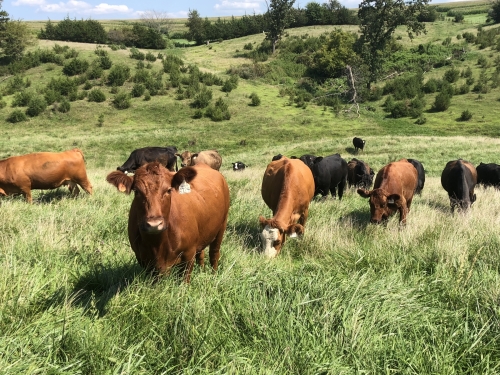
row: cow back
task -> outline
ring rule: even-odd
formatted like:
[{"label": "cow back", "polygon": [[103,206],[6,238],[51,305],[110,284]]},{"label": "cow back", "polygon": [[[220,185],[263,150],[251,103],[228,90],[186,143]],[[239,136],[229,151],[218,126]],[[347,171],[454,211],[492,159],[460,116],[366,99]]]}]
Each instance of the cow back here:
[{"label": "cow back", "polygon": [[442,186],[448,193],[452,207],[457,206],[466,209],[475,201],[474,188],[477,183],[477,172],[474,166],[466,160],[459,159],[450,161],[447,163],[441,175],[441,182]]},{"label": "cow back", "polygon": [[411,200],[417,187],[418,179],[418,173],[414,166],[405,159],[403,159],[398,161],[390,163],[385,166],[377,173],[374,184],[374,189],[383,189],[388,194],[398,194],[403,196],[407,200]]}]

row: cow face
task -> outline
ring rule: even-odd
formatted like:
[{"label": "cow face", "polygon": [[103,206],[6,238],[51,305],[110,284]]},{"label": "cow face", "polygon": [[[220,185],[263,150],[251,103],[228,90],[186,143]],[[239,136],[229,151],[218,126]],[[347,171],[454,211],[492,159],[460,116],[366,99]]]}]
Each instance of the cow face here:
[{"label": "cow face", "polygon": [[369,198],[371,217],[370,222],[372,223],[379,224],[386,220],[393,214],[397,211],[401,211],[403,208],[403,203],[400,194],[393,194],[389,195],[382,189],[376,189],[369,191],[362,189],[357,189],[358,194],[364,198]]},{"label": "cow face", "polygon": [[[302,162],[304,162],[311,170],[313,166],[317,157],[313,155],[307,154],[303,155],[299,158]],[[320,161],[322,159],[321,157]]]},{"label": "cow face", "polygon": [[177,156],[181,159],[181,167],[191,166],[194,165],[194,160],[198,154],[194,154],[188,151],[184,151],[184,152],[180,154],[178,153],[174,154]]},{"label": "cow face", "polygon": [[245,169],[246,167],[247,166],[243,163],[241,162],[234,162],[236,163],[232,163],[233,167],[233,170],[236,171],[240,171]]},{"label": "cow face", "polygon": [[260,235],[262,246],[262,250],[265,256],[272,258],[276,257],[279,253],[285,241],[287,234],[290,238],[294,238],[304,233],[304,227],[299,224],[292,224],[285,228],[277,228],[276,222],[271,219],[265,219],[264,217],[260,216],[259,220],[261,228],[263,229]]}]

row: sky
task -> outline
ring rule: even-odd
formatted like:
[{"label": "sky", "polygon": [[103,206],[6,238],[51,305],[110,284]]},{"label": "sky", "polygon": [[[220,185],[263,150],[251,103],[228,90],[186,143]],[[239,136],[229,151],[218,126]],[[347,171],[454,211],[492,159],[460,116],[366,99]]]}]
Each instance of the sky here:
[{"label": "sky", "polygon": [[[153,11],[164,14],[172,18],[187,18],[189,10],[197,10],[201,17],[209,17],[240,16],[246,14],[263,13],[267,8],[265,0],[190,0],[178,1],[145,0],[139,1],[123,0],[1,0],[1,9],[7,11],[12,20],[34,21],[61,20],[68,16],[71,19],[89,19],[100,20],[123,19],[139,19],[144,12]],[[341,4],[348,8],[357,8],[361,0],[340,0]],[[307,3],[313,0],[296,0],[295,6],[305,7]],[[328,0],[314,0],[321,4]],[[442,0],[438,3],[448,2],[452,0]]]}]

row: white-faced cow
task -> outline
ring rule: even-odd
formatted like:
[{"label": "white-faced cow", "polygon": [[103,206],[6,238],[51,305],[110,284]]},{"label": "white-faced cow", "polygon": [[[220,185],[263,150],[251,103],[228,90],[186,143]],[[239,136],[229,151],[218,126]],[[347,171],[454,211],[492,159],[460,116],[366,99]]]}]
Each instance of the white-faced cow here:
[{"label": "white-faced cow", "polygon": [[240,161],[232,163],[233,167],[233,171],[242,171],[248,166],[241,162]]},{"label": "white-faced cow", "polygon": [[476,168],[477,172],[477,183],[482,185],[485,187],[493,186],[497,189],[500,189],[500,165],[494,163],[490,163],[486,164],[481,162]]},{"label": "white-faced cow", "polygon": [[209,246],[210,265],[217,270],[221,244],[227,223],[229,204],[229,189],[223,175],[204,164],[183,168],[176,173],[170,172],[159,163],[155,162],[144,165],[135,171],[134,176],[129,176],[119,171],[112,172],[107,177],[107,181],[116,187],[119,191],[129,194],[134,191],[134,198],[129,212],[128,229],[129,241],[140,265],[147,269],[163,274],[179,263],[185,266],[184,280],[189,282],[195,259],[202,267],[204,263],[204,249]]},{"label": "white-faced cow", "polygon": [[78,184],[89,194],[92,194],[92,186],[87,177],[84,158],[82,151],[78,149],[71,150],[58,153],[48,152],[41,152],[11,157],[0,161],[0,195],[21,194],[25,197],[28,202],[32,203],[32,197],[31,190],[36,189],[54,189],[64,185],[68,185],[71,193],[75,196],[79,194]]},{"label": "white-faced cow", "polygon": [[477,172],[475,167],[470,162],[460,159],[450,161],[447,163],[441,175],[441,183],[443,187],[447,192],[450,200],[451,209],[452,213],[456,207],[465,211],[476,201],[476,194],[474,194],[474,189],[477,182]]},{"label": "white-faced cow", "polygon": [[347,163],[348,171],[347,179],[349,187],[361,187],[365,189],[370,189],[373,182],[374,174],[375,174],[373,170],[367,163],[362,160],[354,158]]},{"label": "white-faced cow", "polygon": [[177,149],[175,146],[170,146],[166,147],[147,147],[134,150],[124,164],[116,169],[124,173],[132,173],[141,166],[150,162],[159,162],[171,171],[177,170],[177,159],[176,155]]},{"label": "white-faced cow", "polygon": [[416,168],[410,163],[405,158],[396,162],[392,162],[385,166],[377,173],[373,190],[369,191],[365,189],[357,189],[358,194],[364,198],[369,198],[371,217],[371,222],[378,224],[385,220],[398,211],[400,223],[405,224],[407,215],[410,209],[415,190],[417,186],[418,174]]},{"label": "white-faced cow", "polygon": [[193,166],[197,164],[202,163],[209,165],[210,167],[218,171],[220,168],[222,163],[222,159],[220,155],[217,150],[206,150],[196,153],[192,153],[189,151],[185,151],[181,154],[177,153],[176,155],[181,158],[181,167],[189,166]]},{"label": "white-faced cow", "polygon": [[278,255],[286,239],[286,235],[293,237],[304,233],[304,229],[308,216],[310,202],[314,194],[314,180],[311,171],[304,163],[297,159],[290,159],[285,156],[280,159],[271,162],[267,167],[263,178],[261,192],[264,201],[273,213],[273,217],[269,220],[260,215],[259,220],[262,230],[261,237],[263,252],[267,257],[272,258]]},{"label": "white-faced cow", "polygon": [[364,148],[366,141],[358,137],[354,137],[353,139],[353,143],[355,150],[356,153],[357,151],[358,153],[359,149],[364,150]]}]

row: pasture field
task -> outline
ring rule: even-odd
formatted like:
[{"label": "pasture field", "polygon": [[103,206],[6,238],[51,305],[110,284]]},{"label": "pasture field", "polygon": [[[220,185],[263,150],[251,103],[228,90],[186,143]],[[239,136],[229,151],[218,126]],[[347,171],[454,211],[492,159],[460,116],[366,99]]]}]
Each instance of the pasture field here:
[{"label": "pasture field", "polygon": [[[448,161],[462,157],[476,165],[482,162],[500,163],[500,89],[454,96],[448,111],[436,113],[430,110],[434,94],[426,95],[426,123],[418,126],[412,118],[391,119],[382,110],[382,101],[361,104],[359,117],[312,104],[300,109],[279,93],[286,84],[278,76],[275,83],[240,79],[237,88],[226,94],[213,85],[213,101],[220,97],[228,103],[232,119],[216,123],[205,117],[196,120],[189,99],[179,100],[173,88],[148,100],[131,98],[131,108],[121,111],[112,107],[113,88],[96,80],[91,83],[105,93],[106,101],[97,104],[86,99],[73,101],[67,114],[48,108],[43,114],[15,124],[5,122],[15,95],[4,95],[5,107],[0,109],[0,158],[39,151],[60,151],[77,147],[83,151],[94,194],[70,198],[67,188],[34,192],[32,206],[19,197],[0,198],[0,374],[491,374],[500,374],[500,191],[476,188],[477,200],[468,212],[451,214],[449,200],[440,183],[440,173]],[[231,202],[228,225],[222,246],[219,272],[195,267],[190,286],[171,275],[155,280],[140,268],[130,247],[126,229],[131,197],[120,193],[104,179],[138,147],[176,145],[180,151],[217,148],[223,157],[222,171],[230,186]],[[363,159],[375,170],[403,157],[419,159],[426,169],[426,183],[421,196],[415,196],[406,227],[399,226],[397,215],[381,226],[369,224],[369,204],[352,189],[341,200],[312,201],[304,237],[287,241],[277,259],[267,260],[259,251],[258,215],[271,216],[259,193],[264,170],[273,155],[331,154],[339,152],[348,162],[353,156]],[[226,79],[228,68],[252,62],[240,54],[245,44],[259,44],[264,36],[256,35],[204,46],[152,52],[177,55],[187,63]],[[429,33],[411,42],[402,36],[403,44],[437,43],[466,31],[476,32],[477,24],[442,21],[427,25]],[[454,62],[460,71],[470,67],[476,80],[480,76],[479,57],[487,57],[489,75],[494,73],[498,51],[470,46],[466,59]],[[52,78],[62,77],[62,66],[44,63],[22,75],[31,82],[30,90],[40,92]],[[41,41],[35,48],[52,49],[56,43],[77,49],[79,57],[92,61],[97,45]],[[114,64],[126,64],[135,74],[137,62],[129,57],[130,50],[107,50]],[[289,35],[318,35],[335,27],[324,26],[290,30]],[[366,139],[365,151],[354,155],[353,135]],[[426,72],[425,79],[442,77],[448,66]],[[242,172],[232,172],[230,163],[240,161],[250,166]],[[470,121],[456,121],[465,108],[474,113]],[[253,91],[261,98],[261,106],[251,106],[249,96]],[[118,90],[130,92],[134,82],[128,81]],[[160,60],[151,63],[151,72],[162,69]],[[0,82],[0,90],[6,87],[10,77]]]}]

